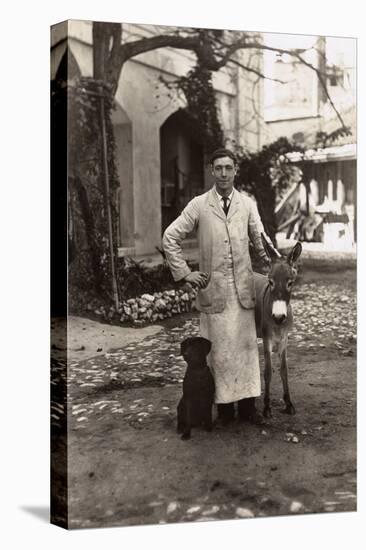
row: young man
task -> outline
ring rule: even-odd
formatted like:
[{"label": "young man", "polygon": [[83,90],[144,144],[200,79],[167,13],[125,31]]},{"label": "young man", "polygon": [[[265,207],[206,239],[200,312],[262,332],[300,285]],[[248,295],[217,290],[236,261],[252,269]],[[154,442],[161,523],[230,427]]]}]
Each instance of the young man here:
[{"label": "young man", "polygon": [[[260,374],[255,322],[255,292],[251,262],[249,254],[249,238],[263,262],[268,262],[260,237],[264,230],[255,203],[247,196],[235,190],[233,186],[237,168],[236,156],[228,149],[219,149],[211,156],[211,167],[214,185],[209,191],[192,199],[181,214],[166,230],[163,237],[163,246],[174,280],[184,280],[199,287],[196,304],[200,313],[200,334],[211,341],[212,346],[208,361],[214,376],[216,389],[215,402],[218,406],[218,415],[225,425],[235,418],[234,402],[238,402],[238,414],[240,419],[256,423],[261,423],[261,415],[256,411],[255,398],[260,395]],[[199,251],[199,271],[191,271],[183,257],[181,243],[187,234],[197,228]]]}]

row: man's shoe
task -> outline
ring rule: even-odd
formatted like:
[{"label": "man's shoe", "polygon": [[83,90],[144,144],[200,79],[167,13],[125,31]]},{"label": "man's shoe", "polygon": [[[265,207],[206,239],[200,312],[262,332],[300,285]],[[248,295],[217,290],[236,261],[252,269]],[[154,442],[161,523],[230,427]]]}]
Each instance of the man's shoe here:
[{"label": "man's shoe", "polygon": [[246,420],[250,423],[256,425],[262,425],[266,422],[265,421],[261,413],[260,414],[257,410],[253,410],[247,417]]},{"label": "man's shoe", "polygon": [[225,416],[221,417],[218,417],[218,419],[219,423],[223,426],[226,426],[234,422],[234,416]]},{"label": "man's shoe", "polygon": [[260,425],[265,422],[263,417],[257,410],[255,404],[255,398],[250,398],[248,399],[244,399],[239,402],[238,413],[240,423],[241,422],[248,422],[253,424]]},{"label": "man's shoe", "polygon": [[244,398],[238,401],[238,414],[239,420],[246,421],[251,413],[256,410],[255,403],[255,398]]},{"label": "man's shoe", "polygon": [[223,404],[219,404],[217,405],[218,417],[218,423],[222,425],[222,426],[226,426],[232,422],[234,421],[235,415],[234,403],[227,403]]}]

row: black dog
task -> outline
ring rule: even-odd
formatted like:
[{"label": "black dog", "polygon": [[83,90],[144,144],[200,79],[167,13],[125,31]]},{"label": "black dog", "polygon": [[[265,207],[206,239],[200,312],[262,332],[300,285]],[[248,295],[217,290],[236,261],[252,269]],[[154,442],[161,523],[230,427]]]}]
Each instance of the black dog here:
[{"label": "black dog", "polygon": [[214,399],[215,387],[214,380],[206,361],[206,357],[211,349],[211,342],[203,337],[189,337],[181,343],[181,352],[188,365],[183,382],[183,395],[178,405],[177,410],[178,419],[177,428],[177,432],[183,432],[182,439],[190,439],[191,427],[203,424],[207,431],[212,431],[212,407]]}]

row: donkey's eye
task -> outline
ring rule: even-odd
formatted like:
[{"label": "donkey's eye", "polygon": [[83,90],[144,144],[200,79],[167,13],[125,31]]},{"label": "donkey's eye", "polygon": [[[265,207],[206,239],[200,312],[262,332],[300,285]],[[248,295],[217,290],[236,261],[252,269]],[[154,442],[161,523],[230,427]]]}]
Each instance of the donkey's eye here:
[{"label": "donkey's eye", "polygon": [[287,287],[290,289],[292,287],[293,283],[292,279],[291,281],[290,279],[287,283]]}]

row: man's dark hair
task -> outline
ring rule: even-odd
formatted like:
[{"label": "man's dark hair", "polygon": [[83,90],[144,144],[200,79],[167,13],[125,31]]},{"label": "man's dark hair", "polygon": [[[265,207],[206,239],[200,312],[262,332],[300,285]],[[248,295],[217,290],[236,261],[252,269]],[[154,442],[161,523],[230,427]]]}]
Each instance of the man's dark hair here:
[{"label": "man's dark hair", "polygon": [[211,154],[210,160],[210,164],[213,165],[214,161],[218,158],[224,157],[228,157],[232,159],[234,162],[234,164],[237,164],[237,159],[235,155],[231,150],[225,148],[221,148],[216,150]]}]

